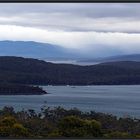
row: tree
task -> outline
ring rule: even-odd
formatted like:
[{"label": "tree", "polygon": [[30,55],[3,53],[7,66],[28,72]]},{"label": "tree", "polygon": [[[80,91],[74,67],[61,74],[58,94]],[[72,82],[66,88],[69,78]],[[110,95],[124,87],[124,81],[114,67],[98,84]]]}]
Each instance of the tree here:
[{"label": "tree", "polygon": [[6,117],[5,117],[1,120],[0,124],[1,126],[5,126],[10,127],[14,125],[17,121],[14,117],[8,116]]},{"label": "tree", "polygon": [[26,128],[24,128],[22,124],[18,123],[16,119],[14,117],[8,116],[6,117],[4,117],[0,122],[0,136],[3,137],[25,137],[29,136],[29,134]]},{"label": "tree", "polygon": [[29,134],[26,128],[22,126],[24,125],[17,123],[16,123],[12,126],[11,130],[12,128],[12,134],[10,134],[14,137],[23,137],[21,138],[29,136]]},{"label": "tree", "polygon": [[63,135],[61,136],[70,137],[97,137],[101,136],[101,124],[98,122],[94,120],[85,120],[75,116],[70,116],[63,118],[60,122],[58,128],[59,126],[60,133]]},{"label": "tree", "polygon": [[100,122],[99,122],[95,120],[85,120],[84,127],[85,131],[86,129],[87,134],[86,135],[90,137],[92,136],[93,137],[100,137],[102,135],[101,130],[101,126]]}]

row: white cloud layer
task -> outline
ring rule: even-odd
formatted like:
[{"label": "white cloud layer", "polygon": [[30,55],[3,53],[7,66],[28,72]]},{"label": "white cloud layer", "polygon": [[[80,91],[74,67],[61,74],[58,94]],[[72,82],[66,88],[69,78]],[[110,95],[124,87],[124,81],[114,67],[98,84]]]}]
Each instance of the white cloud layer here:
[{"label": "white cloud layer", "polygon": [[59,45],[63,47],[77,49],[84,53],[90,53],[94,52],[95,53],[103,52],[102,54],[106,52],[115,54],[115,52],[124,53],[140,53],[140,4],[123,4],[119,3],[109,4],[90,3],[84,4],[80,3],[74,4],[70,3],[66,4],[60,3],[62,4],[45,3],[47,4],[0,4],[1,7],[0,12],[0,40],[17,40],[32,41],[48,43]]},{"label": "white cloud layer", "polygon": [[91,50],[95,51],[103,48],[104,49],[111,49],[112,47],[121,51],[129,53],[132,52],[140,52],[140,34],[134,33],[130,33],[110,32],[93,32],[95,31],[89,32],[79,32],[51,31],[46,30],[42,29],[39,29],[31,27],[26,27],[10,25],[0,25],[0,40],[15,40],[34,41],[39,42],[50,43],[60,45],[64,47],[80,49],[81,51],[84,50]]}]

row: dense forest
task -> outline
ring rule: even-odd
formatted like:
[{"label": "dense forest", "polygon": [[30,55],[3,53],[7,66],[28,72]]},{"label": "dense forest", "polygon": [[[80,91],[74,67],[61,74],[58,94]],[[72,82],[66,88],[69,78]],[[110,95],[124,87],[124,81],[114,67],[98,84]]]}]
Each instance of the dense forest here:
[{"label": "dense forest", "polygon": [[37,86],[26,85],[20,84],[3,83],[0,83],[0,95],[37,95],[46,94],[48,93],[41,88]]},{"label": "dense forest", "polygon": [[126,117],[121,118],[117,118],[117,117],[112,115],[94,112],[95,111],[87,112],[82,112],[75,108],[67,110],[63,108],[59,107],[50,108],[46,106],[45,106],[41,108],[40,112],[36,113],[35,111],[30,109],[31,110],[24,111],[26,110],[16,111],[16,113],[12,107],[4,107],[4,108],[0,110],[0,137],[3,138],[69,138],[123,138],[140,138],[140,120],[138,119]]},{"label": "dense forest", "polygon": [[89,66],[83,66],[68,64],[56,64],[50,63],[40,60],[27,58],[17,57],[8,57],[4,56],[6,57],[0,57],[0,81],[3,82],[14,83],[25,84],[48,85],[46,84],[55,85],[109,85],[136,84],[140,84],[140,62],[128,61],[117,62],[103,63],[95,65]]}]

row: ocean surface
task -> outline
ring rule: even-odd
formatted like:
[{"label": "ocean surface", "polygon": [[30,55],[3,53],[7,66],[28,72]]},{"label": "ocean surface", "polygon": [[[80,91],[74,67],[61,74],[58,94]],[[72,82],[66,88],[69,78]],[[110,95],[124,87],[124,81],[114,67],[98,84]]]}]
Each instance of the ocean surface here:
[{"label": "ocean surface", "polygon": [[51,107],[57,106],[61,106],[67,108],[73,108],[75,107],[83,111],[90,111],[90,110],[98,112],[102,112],[112,114],[119,116],[130,116],[140,118],[140,85],[123,85],[121,86],[41,86],[50,94],[44,95],[24,95],[0,96],[0,108],[4,107],[5,106],[12,106],[16,109],[14,110],[29,109],[35,109],[36,111],[40,111],[40,108],[46,104]]}]

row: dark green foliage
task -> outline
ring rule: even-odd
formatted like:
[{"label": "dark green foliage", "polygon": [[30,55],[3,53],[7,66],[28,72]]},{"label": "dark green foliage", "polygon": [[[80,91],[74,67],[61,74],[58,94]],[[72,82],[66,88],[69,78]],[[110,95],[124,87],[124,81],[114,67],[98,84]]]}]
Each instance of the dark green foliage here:
[{"label": "dark green foliage", "polygon": [[0,137],[25,137],[29,136],[28,130],[24,127],[23,126],[22,124],[18,123],[16,119],[14,117],[10,116],[6,117],[5,117],[0,120]]},{"label": "dark green foliage", "polygon": [[140,136],[140,121],[139,119],[127,118],[118,118],[114,116],[106,114],[93,112],[82,112],[76,109],[73,109],[67,110],[61,107],[51,108],[46,107],[42,109],[40,113],[37,113],[33,110],[15,112],[13,108],[9,107],[4,107],[0,112],[0,137],[5,137],[9,138],[16,137],[25,138],[23,137],[34,138],[63,138],[67,137],[76,138],[139,138]]},{"label": "dark green foliage", "polygon": [[101,125],[98,121],[94,120],[85,120],[78,118],[80,117],[73,116],[70,116],[63,118],[59,123],[58,127],[59,125],[60,134],[61,132],[63,136],[68,137],[101,137]]},{"label": "dark green foliage", "polygon": [[104,135],[105,138],[133,138],[131,135],[126,132],[123,132],[115,131]]},{"label": "dark green foliage", "polygon": [[64,118],[59,122],[58,128],[59,126],[60,134],[61,132],[63,136],[68,137],[81,137],[85,136],[85,132],[86,133],[84,129],[84,124],[85,126],[84,120],[81,119],[77,117],[73,116],[69,116]]},{"label": "dark green foliage", "polygon": [[11,132],[12,130],[12,134],[10,134],[14,137],[22,137],[22,138],[30,136],[27,129],[25,127],[24,128],[22,124],[16,123],[12,126]]}]

